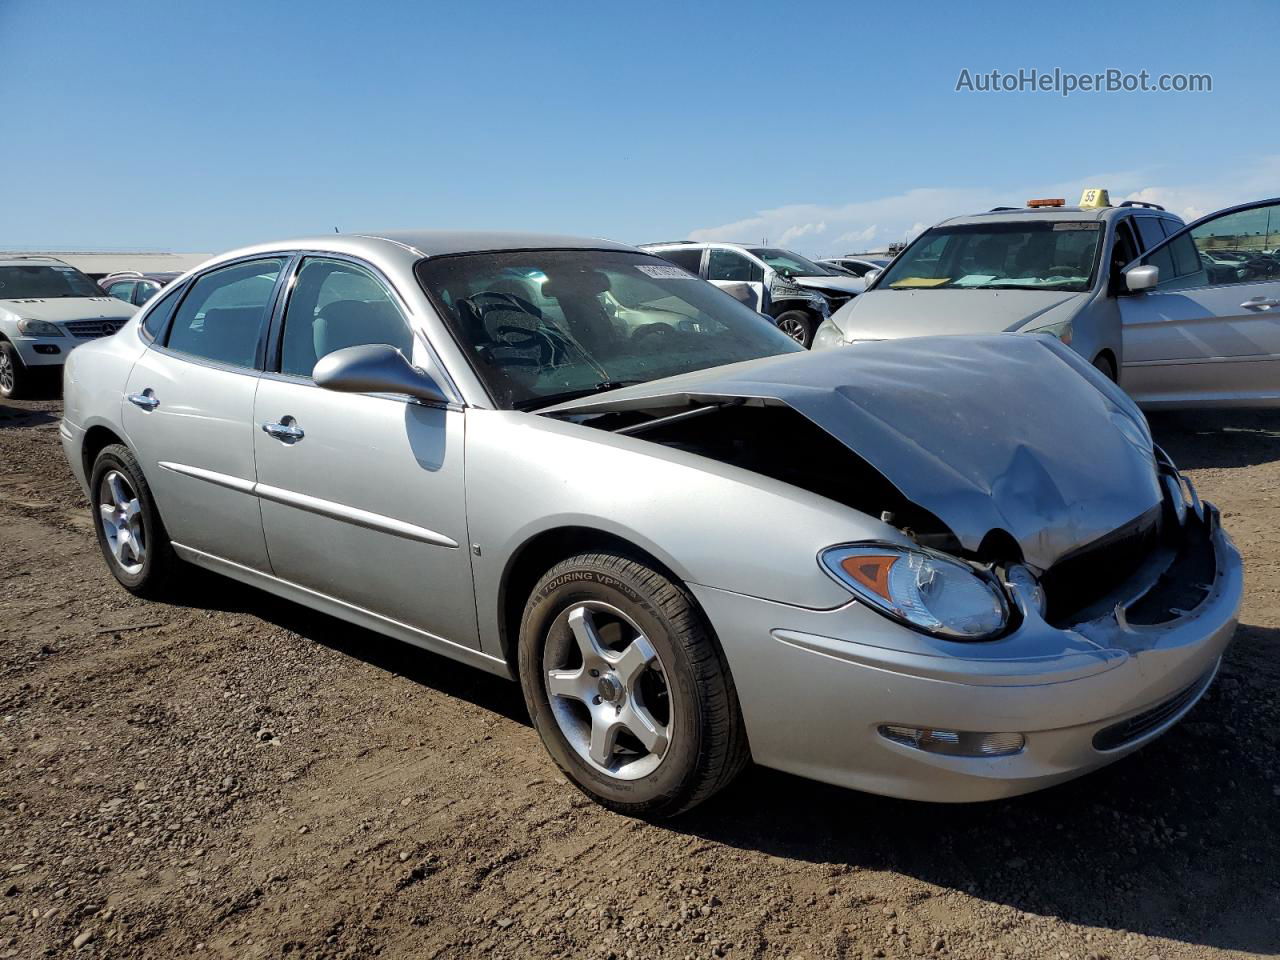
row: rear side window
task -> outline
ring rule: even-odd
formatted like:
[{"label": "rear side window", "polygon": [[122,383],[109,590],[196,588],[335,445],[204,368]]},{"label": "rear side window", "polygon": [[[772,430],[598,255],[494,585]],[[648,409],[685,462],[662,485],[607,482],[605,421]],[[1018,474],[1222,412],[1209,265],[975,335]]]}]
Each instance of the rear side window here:
[{"label": "rear side window", "polygon": [[154,341],[161,334],[172,315],[180,297],[181,289],[175,288],[158,301],[148,312],[142,323],[142,329],[147,339]]},{"label": "rear side window", "polygon": [[260,334],[271,304],[277,279],[284,262],[282,257],[235,264],[206,273],[195,281],[175,314],[166,345],[172,350],[221,363],[243,367],[254,367]]},{"label": "rear side window", "polygon": [[673,249],[659,252],[655,251],[654,255],[658,256],[687,270],[695,275],[699,273],[702,256],[702,249]]}]

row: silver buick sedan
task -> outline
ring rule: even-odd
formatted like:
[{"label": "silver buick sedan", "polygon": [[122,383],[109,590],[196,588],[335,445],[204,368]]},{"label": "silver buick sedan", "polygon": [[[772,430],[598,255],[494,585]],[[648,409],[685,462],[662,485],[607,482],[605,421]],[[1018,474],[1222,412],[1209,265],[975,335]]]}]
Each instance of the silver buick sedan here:
[{"label": "silver buick sedan", "polygon": [[545,235],[426,233],[332,236],[251,247],[216,258],[170,285],[118,334],[80,347],[67,361],[62,436],[67,457],[88,495],[105,562],[128,591],[157,598],[193,564],[519,682],[547,751],[570,779],[605,806],[652,817],[684,811],[726,785],[748,760],[837,785],[929,801],[969,801],[1020,794],[1088,772],[1141,747],[1176,723],[1209,687],[1234,629],[1242,591],[1241,563],[1217,516],[1155,445],[1139,409],[1116,387],[1057,339],[1006,334],[889,341],[809,354],[742,303],[667,261],[612,242]]}]

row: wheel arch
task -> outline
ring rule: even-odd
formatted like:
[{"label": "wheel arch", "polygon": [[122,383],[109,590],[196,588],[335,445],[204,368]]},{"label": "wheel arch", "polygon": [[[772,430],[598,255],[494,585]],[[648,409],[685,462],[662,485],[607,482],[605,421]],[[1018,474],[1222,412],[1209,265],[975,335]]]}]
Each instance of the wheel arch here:
[{"label": "wheel arch", "polygon": [[800,310],[809,314],[820,321],[824,318],[822,312],[814,306],[812,301],[808,299],[782,299],[773,301],[770,305],[769,315],[775,319],[785,312]]},{"label": "wheel arch", "polygon": [[1096,367],[1098,360],[1106,360],[1110,366],[1111,372],[1111,380],[1118,383],[1120,373],[1118,360],[1114,352],[1109,347],[1105,347],[1100,350],[1094,358],[1093,362]]},{"label": "wheel arch", "polygon": [[94,462],[101,450],[110,445],[117,444],[123,445],[132,449],[124,438],[113,428],[104,424],[94,424],[87,429],[81,442],[81,459],[86,483],[91,476]]},{"label": "wheel arch", "polygon": [[[539,579],[558,562],[580,553],[608,551],[616,552],[650,566],[676,584],[683,585],[684,581],[671,567],[650,551],[624,536],[600,528],[583,525],[562,525],[538,532],[522,543],[509,557],[499,583],[498,598],[498,628],[501,651],[515,678],[519,676],[517,659],[520,624],[526,602]],[[714,632],[703,611],[697,608],[713,637]]]}]

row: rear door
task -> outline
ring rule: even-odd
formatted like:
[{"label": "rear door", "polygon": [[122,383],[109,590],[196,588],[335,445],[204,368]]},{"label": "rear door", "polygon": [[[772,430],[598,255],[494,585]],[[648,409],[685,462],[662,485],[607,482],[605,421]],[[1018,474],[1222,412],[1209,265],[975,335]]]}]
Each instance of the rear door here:
[{"label": "rear door", "polygon": [[253,407],[264,349],[266,324],[288,256],[283,255],[239,261],[205,273],[186,286],[168,323],[131,371],[122,408],[123,425],[143,468],[171,539],[177,544],[263,572],[269,571],[258,501],[254,494]]},{"label": "rear door", "polygon": [[1270,254],[1280,243],[1280,199],[1269,199],[1235,207],[1206,216],[1170,236],[1129,266],[1153,265],[1159,268],[1159,283],[1154,290],[1119,297],[1124,343],[1122,384],[1133,397],[1148,406],[1247,405],[1280,401],[1280,260]]}]

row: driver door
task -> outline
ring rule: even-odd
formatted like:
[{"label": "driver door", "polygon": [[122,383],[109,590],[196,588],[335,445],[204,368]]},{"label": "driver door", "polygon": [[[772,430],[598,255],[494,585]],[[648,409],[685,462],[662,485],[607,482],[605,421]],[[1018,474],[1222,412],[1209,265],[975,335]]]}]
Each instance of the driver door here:
[{"label": "driver door", "polygon": [[1280,400],[1280,258],[1270,255],[1280,244],[1280,198],[1238,206],[1206,216],[1170,236],[1130,266],[1151,265],[1160,269],[1156,288],[1119,297],[1123,325],[1124,355],[1121,383],[1136,400],[1147,405],[1249,405]]},{"label": "driver door", "polygon": [[712,247],[709,251],[707,263],[707,278],[711,283],[758,312],[764,312],[764,272],[760,266],[738,251]]}]

